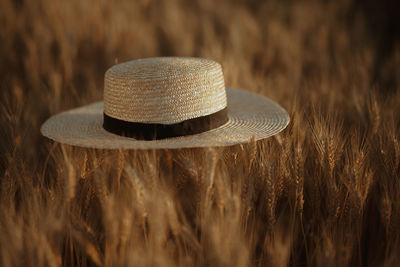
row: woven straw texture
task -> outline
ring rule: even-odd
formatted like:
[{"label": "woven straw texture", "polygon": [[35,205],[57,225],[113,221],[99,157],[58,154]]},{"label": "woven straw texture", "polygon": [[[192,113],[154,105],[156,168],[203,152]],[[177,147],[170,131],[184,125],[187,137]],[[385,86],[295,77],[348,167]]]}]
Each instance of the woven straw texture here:
[{"label": "woven straw texture", "polygon": [[105,73],[104,90],[104,111],[108,116],[126,121],[135,122],[171,124],[194,118],[212,114],[226,107],[227,103],[224,80],[221,65],[215,61],[199,58],[166,57],[164,58],[150,58],[131,61],[113,66]]},{"label": "woven straw texture", "polygon": [[228,146],[247,142],[254,136],[255,140],[263,139],[271,136],[283,130],[288,124],[290,119],[286,111],[277,104],[270,100],[262,96],[242,90],[226,88],[226,92],[228,104],[228,111],[229,121],[221,127],[200,134],[150,141],[143,141],[117,135],[105,131],[102,126],[103,120],[103,102],[99,102],[64,112],[54,116],[47,120],[42,126],[41,131],[44,136],[61,143],[78,146],[106,149],[174,149],[179,148],[202,147]]}]

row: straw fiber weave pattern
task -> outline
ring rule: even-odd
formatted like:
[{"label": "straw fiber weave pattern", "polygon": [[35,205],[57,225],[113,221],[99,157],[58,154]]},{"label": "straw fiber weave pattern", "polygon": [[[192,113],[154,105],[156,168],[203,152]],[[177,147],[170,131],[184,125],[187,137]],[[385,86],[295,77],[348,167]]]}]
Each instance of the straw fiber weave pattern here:
[{"label": "straw fiber weave pattern", "polygon": [[144,141],[112,134],[103,129],[102,125],[103,121],[103,102],[99,102],[55,115],[45,122],[41,130],[43,135],[61,143],[85,147],[109,149],[154,149],[194,147],[202,147],[227,146],[247,142],[254,136],[256,140],[267,138],[283,130],[289,122],[289,117],[285,110],[272,101],[259,95],[242,90],[227,88],[228,110],[229,121],[222,126],[206,132],[198,134],[152,141]]},{"label": "straw fiber weave pattern", "polygon": [[227,104],[224,80],[221,65],[215,61],[199,58],[184,58],[167,57],[163,58],[150,58],[131,61],[113,66],[105,73],[104,92],[104,111],[108,116],[122,120],[133,122],[172,124],[194,118],[211,114],[223,109]]}]

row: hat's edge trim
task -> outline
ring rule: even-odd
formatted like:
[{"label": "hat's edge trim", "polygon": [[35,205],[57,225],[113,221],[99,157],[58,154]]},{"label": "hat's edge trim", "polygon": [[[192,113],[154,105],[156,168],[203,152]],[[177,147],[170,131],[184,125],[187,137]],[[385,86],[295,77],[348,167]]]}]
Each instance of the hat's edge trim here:
[{"label": "hat's edge trim", "polygon": [[[185,149],[208,148],[227,147],[239,145],[248,143],[252,140],[261,141],[280,133],[285,130],[291,121],[290,117],[287,111],[280,105],[274,101],[262,95],[252,92],[245,90],[233,88],[227,88],[227,90],[236,91],[243,91],[249,94],[252,94],[260,98],[263,98],[280,111],[280,115],[284,117],[281,122],[285,122],[279,128],[279,129],[264,137],[260,137],[253,139],[254,135],[249,135],[246,141],[233,140],[230,142],[218,143],[220,144],[202,146],[201,144],[193,144],[193,146],[171,147],[166,146],[164,147],[144,147],[140,146],[136,147],[122,147],[124,146],[116,147],[102,147],[93,145],[75,144],[69,143],[65,140],[61,140],[48,132],[45,128],[46,128],[46,124],[50,122],[53,117],[70,111],[74,109],[67,110],[54,115],[49,118],[41,125],[40,130],[41,134],[45,137],[55,142],[60,144],[78,147],[83,148],[88,148],[104,150],[118,150],[122,149],[127,150],[168,150]],[[103,103],[103,101],[96,101],[84,106],[76,107],[78,108]],[[148,142],[158,142],[161,140],[149,140]]]}]

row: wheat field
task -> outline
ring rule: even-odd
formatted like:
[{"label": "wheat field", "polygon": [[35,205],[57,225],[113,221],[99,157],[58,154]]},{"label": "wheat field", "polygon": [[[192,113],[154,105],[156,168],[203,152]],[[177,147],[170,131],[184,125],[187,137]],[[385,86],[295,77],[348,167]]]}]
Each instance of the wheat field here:
[{"label": "wheat field", "polygon": [[[196,1],[60,0],[0,0],[0,266],[379,266],[398,266],[400,259],[400,73],[400,37],[394,5],[376,6],[370,1],[319,1],[313,0],[291,1],[200,0]],[[125,151],[85,149],[53,143],[40,135],[40,125],[50,116],[64,110],[102,99],[103,76],[106,69],[119,62],[152,56],[194,56],[210,58],[222,63],[226,85],[259,93],[276,101],[288,110],[292,122],[281,134],[261,142],[250,141],[246,144],[225,148],[142,151]]]}]

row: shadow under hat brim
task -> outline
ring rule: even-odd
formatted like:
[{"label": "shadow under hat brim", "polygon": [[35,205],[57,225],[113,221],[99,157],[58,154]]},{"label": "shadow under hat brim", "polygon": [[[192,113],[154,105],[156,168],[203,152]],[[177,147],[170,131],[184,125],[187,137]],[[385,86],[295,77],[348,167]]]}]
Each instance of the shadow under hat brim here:
[{"label": "shadow under hat brim", "polygon": [[114,134],[106,131],[102,126],[103,122],[103,102],[98,102],[70,110],[53,116],[44,123],[41,128],[41,133],[45,136],[57,142],[70,145],[84,147],[104,149],[169,149],[203,147],[229,146],[247,142],[254,136],[255,141],[267,138],[276,134],[285,129],[288,124],[290,119],[286,111],[276,103],[260,95],[243,90],[237,89],[227,88],[228,112],[229,119],[227,123],[219,127],[206,132],[197,134],[149,141],[139,140]]}]

